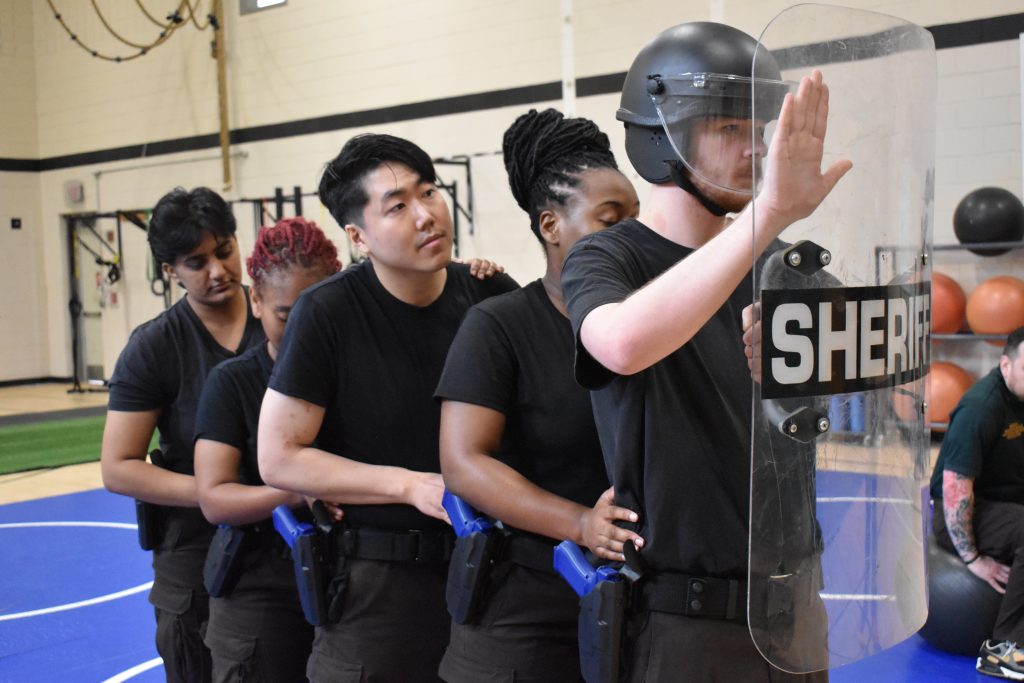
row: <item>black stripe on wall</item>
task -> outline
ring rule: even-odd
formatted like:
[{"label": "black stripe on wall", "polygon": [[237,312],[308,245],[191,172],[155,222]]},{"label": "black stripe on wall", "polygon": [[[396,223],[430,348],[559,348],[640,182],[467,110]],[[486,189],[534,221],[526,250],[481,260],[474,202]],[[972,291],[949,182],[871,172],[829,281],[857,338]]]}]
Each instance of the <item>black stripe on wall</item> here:
[{"label": "black stripe on wall", "polygon": [[[561,98],[561,82],[550,82],[535,85],[439,99],[370,110],[352,112],[233,130],[230,137],[232,145],[419,119],[557,100]],[[0,171],[37,172],[213,148],[219,147],[219,138],[216,133],[35,160],[0,158]],[[928,27],[938,49],[961,47],[1015,39],[1024,31],[1024,13]],[[616,93],[620,91],[626,72],[611,74],[579,78],[576,83],[576,94],[582,97]]]}]

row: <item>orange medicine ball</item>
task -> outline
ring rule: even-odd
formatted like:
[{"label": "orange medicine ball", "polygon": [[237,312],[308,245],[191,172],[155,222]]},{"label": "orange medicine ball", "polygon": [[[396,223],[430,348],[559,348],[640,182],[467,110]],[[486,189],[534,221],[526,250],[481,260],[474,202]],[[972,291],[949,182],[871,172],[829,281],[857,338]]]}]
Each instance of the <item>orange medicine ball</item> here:
[{"label": "orange medicine ball", "polygon": [[932,317],[931,328],[932,333],[941,334],[951,334],[960,331],[965,320],[966,298],[964,291],[957,282],[950,277],[938,272],[933,272],[931,290],[931,313]]},{"label": "orange medicine ball", "polygon": [[[959,402],[963,395],[974,384],[974,377],[964,369],[954,363],[943,361],[936,361],[931,363],[928,373],[925,377],[925,398],[927,405],[924,419],[927,426],[933,423],[948,423],[950,414]],[[913,424],[916,417],[915,410],[916,402],[909,394],[897,392],[892,395],[892,405],[897,416],[903,423]],[[945,432],[945,427],[937,427],[932,431]]]},{"label": "orange medicine ball", "polygon": [[[950,414],[955,408],[964,394],[974,384],[974,377],[965,370],[956,364],[944,361],[937,361],[931,364],[926,380],[927,409],[925,418],[927,423],[948,423]],[[945,431],[944,428],[937,428],[936,431]]]},{"label": "orange medicine ball", "polygon": [[1004,335],[1024,325],[1024,281],[1015,277],[1003,275],[990,278],[979,285],[969,295],[966,306],[966,317],[971,330],[978,334],[995,334]]}]

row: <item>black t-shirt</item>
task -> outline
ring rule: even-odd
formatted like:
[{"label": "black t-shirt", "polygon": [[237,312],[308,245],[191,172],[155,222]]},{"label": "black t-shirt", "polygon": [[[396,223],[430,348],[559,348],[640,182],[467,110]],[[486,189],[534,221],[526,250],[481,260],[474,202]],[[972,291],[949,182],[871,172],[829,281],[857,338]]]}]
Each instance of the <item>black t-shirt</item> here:
[{"label": "black t-shirt", "polygon": [[[205,439],[222,443],[238,449],[241,455],[239,481],[245,485],[260,486],[264,483],[258,472],[257,443],[259,412],[274,364],[264,343],[251,348],[239,357],[223,362],[211,371],[203,388],[196,420],[196,440]],[[242,570],[232,594],[236,596],[243,591],[280,590],[290,599],[285,603],[294,608],[295,586],[294,572],[290,561],[284,558],[282,542],[268,518],[259,523],[247,526],[241,561]]]},{"label": "black t-shirt", "polygon": [[1009,391],[997,366],[967,391],[951,415],[948,430],[944,437],[931,481],[930,492],[935,500],[941,499],[943,471],[947,469],[973,479],[975,496],[983,499],[1024,504],[1024,404]]},{"label": "black t-shirt", "polygon": [[248,290],[244,290],[246,298],[247,321],[241,342],[236,350],[229,350],[218,344],[191,307],[186,296],[154,319],[136,327],[118,359],[111,379],[108,406],[110,410],[132,412],[161,409],[157,424],[166,469],[188,475],[194,474],[193,453],[196,411],[201,390],[207,376],[216,365],[266,340],[261,326],[248,307]]},{"label": "black t-shirt", "polygon": [[452,344],[435,397],[483,406],[503,413],[507,419],[498,458],[544,489],[590,508],[608,485],[588,392],[580,387],[573,378],[574,337],[568,320],[553,306],[539,280],[519,290],[483,302],[471,308]]},{"label": "black t-shirt", "polygon": [[[136,328],[118,359],[110,383],[109,410],[135,412],[160,409],[157,425],[165,469],[188,475],[194,475],[194,436],[196,412],[203,384],[210,371],[221,362],[265,341],[261,325],[251,312],[248,302],[248,291],[245,289],[247,320],[240,346],[234,352],[219,345],[197,316],[186,297],[153,319]],[[158,575],[172,582],[200,589],[202,565],[213,530],[198,508],[163,507],[163,537],[154,555],[154,567]]]},{"label": "black t-shirt", "polygon": [[195,439],[205,439],[219,442],[236,448],[241,452],[240,481],[244,485],[257,486],[265,484],[259,474],[256,449],[260,408],[274,364],[267,350],[267,344],[263,343],[250,349],[239,357],[223,362],[210,372],[202,392],[197,413]]},{"label": "black t-shirt", "polygon": [[694,251],[668,240],[632,218],[581,240],[571,251],[563,268],[562,281],[576,341],[576,380],[591,389],[595,415],[606,464],[616,491],[617,503],[640,512],[639,532],[645,539],[644,558],[652,569],[731,578],[746,578],[750,469],[752,383],[744,354],[741,332],[741,311],[752,299],[750,277],[746,277],[729,299],[687,344],[652,366],[631,376],[618,376],[594,361],[579,341],[579,329],[586,316],[598,306],[621,301]]},{"label": "black t-shirt", "polygon": [[[353,460],[429,472],[439,472],[439,406],[432,398],[449,346],[467,310],[478,301],[518,288],[514,280],[503,274],[481,281],[470,275],[468,265],[449,264],[445,287],[439,298],[425,307],[410,306],[391,295],[379,281],[369,260],[351,267],[303,292],[292,311],[269,385],[274,391],[324,407],[324,419],[316,441],[317,447]],[[407,505],[345,505],[346,519],[354,524],[393,529],[439,529],[446,526]]]}]

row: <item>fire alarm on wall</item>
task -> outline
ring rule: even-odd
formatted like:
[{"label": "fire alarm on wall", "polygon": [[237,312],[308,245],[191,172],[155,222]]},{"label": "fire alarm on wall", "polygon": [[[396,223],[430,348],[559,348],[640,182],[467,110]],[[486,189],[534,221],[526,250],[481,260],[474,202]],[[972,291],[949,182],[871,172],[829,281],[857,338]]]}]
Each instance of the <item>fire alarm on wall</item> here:
[{"label": "fire alarm on wall", "polygon": [[78,180],[69,180],[64,183],[65,202],[69,204],[79,204],[84,202],[84,186],[82,182]]}]

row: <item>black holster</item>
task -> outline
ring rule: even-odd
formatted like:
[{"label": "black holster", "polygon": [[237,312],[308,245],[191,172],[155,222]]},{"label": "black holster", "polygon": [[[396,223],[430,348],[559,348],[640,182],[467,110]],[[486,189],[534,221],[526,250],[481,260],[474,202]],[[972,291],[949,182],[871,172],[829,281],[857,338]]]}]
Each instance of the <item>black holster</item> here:
[{"label": "black holster", "polygon": [[618,681],[625,616],[626,599],[630,584],[624,580],[599,582],[592,591],[582,598],[578,626],[578,634],[581,672],[586,683],[614,683]]},{"label": "black holster", "polygon": [[[135,503],[138,537],[139,544],[142,550],[148,551],[157,548],[161,542],[164,534],[161,506],[136,499]],[[152,464],[159,467],[163,466],[162,451],[155,449],[148,455]]]},{"label": "black holster", "polygon": [[342,617],[347,590],[349,585],[350,569],[347,558],[337,558],[329,581],[326,586],[325,593],[325,613],[326,621],[330,623],[338,623]]},{"label": "black holster", "polygon": [[499,538],[496,533],[486,533],[477,531],[456,540],[450,562],[446,587],[446,599],[449,613],[457,624],[465,624],[475,620],[483,601],[482,597],[488,580],[489,572],[494,560]]},{"label": "black holster", "polygon": [[314,626],[321,626],[329,622],[327,592],[329,573],[325,549],[327,538],[322,532],[315,533],[302,535],[297,538],[291,553],[300,603],[307,622]]},{"label": "black holster", "polygon": [[221,525],[216,530],[207,553],[203,571],[203,578],[204,586],[211,597],[217,598],[228,595],[233,589],[237,581],[241,568],[240,564],[243,543],[247,532],[241,527]]}]

